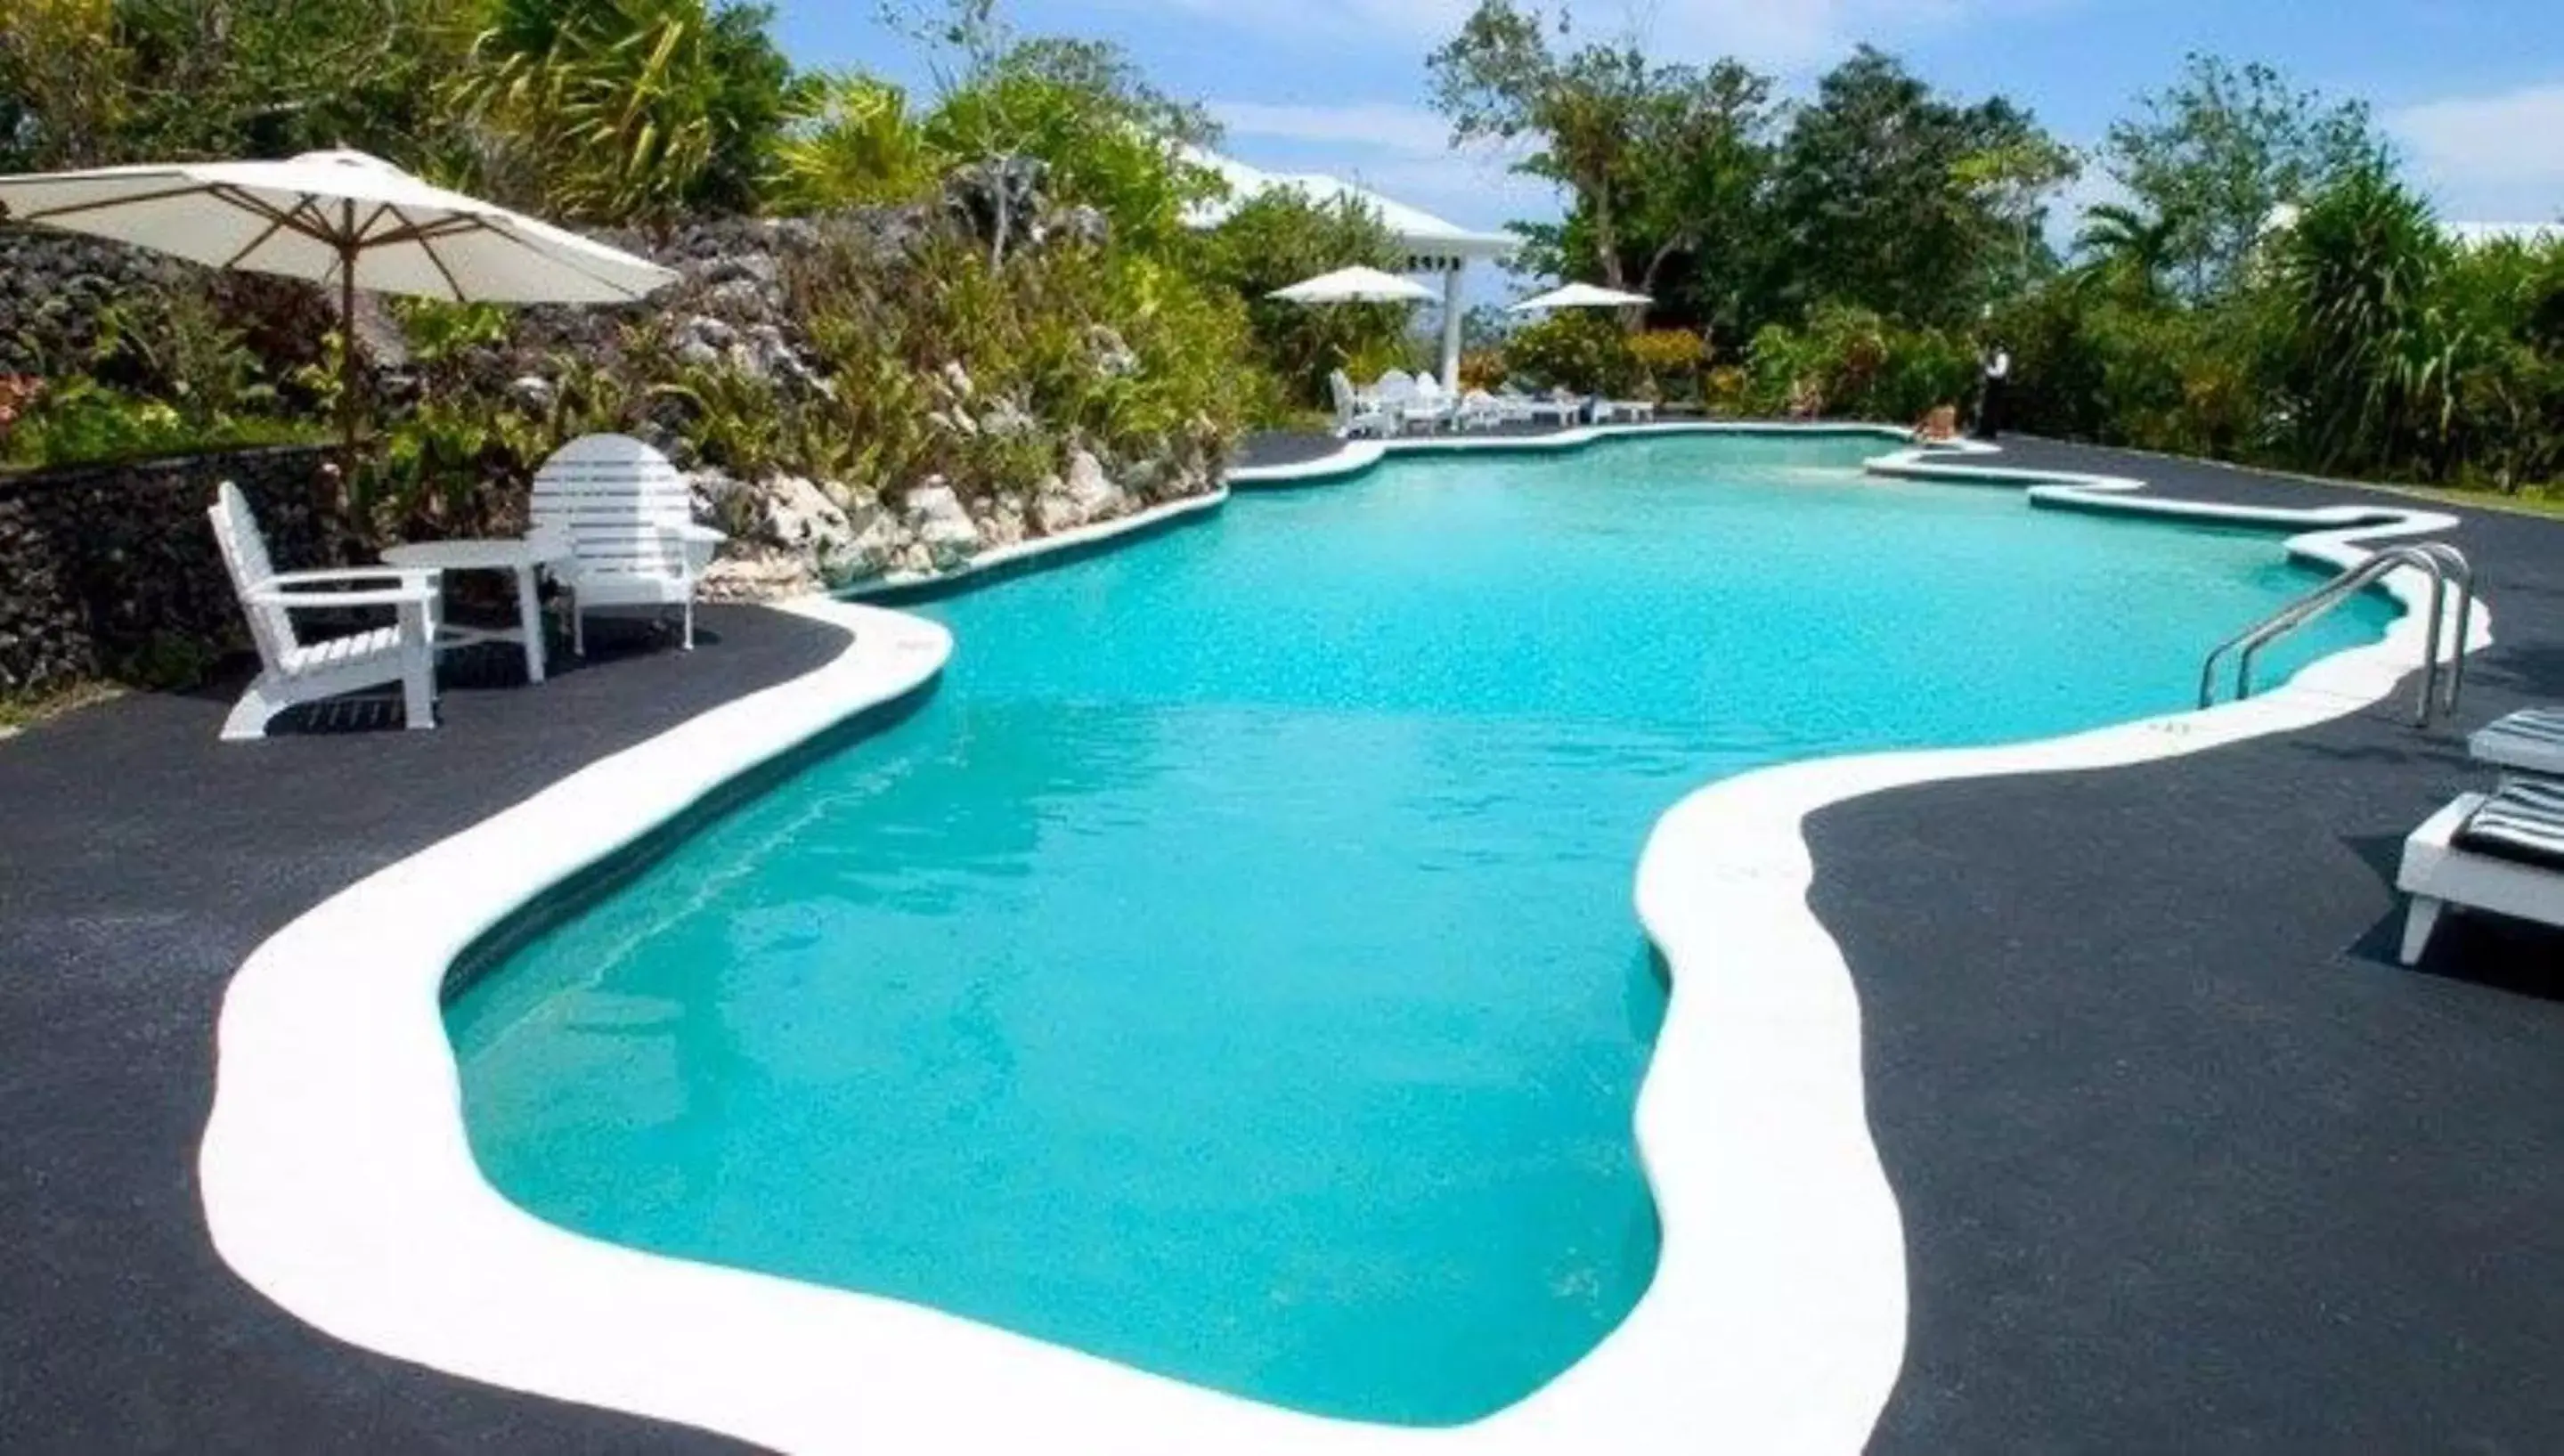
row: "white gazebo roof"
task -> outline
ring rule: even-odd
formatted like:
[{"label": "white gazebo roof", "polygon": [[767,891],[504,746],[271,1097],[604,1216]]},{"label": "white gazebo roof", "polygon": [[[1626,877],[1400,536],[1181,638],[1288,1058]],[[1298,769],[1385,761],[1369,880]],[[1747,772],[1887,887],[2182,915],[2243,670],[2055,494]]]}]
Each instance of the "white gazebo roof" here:
[{"label": "white gazebo roof", "polygon": [[1452,272],[1470,260],[1508,258],[1521,242],[1512,234],[1473,231],[1348,181],[1322,174],[1268,172],[1203,149],[1187,147],[1185,159],[1219,173],[1230,187],[1230,196],[1194,206],[1186,215],[1185,225],[1198,229],[1216,227],[1251,198],[1278,189],[1296,190],[1322,205],[1349,198],[1376,211],[1408,255],[1409,272]]}]

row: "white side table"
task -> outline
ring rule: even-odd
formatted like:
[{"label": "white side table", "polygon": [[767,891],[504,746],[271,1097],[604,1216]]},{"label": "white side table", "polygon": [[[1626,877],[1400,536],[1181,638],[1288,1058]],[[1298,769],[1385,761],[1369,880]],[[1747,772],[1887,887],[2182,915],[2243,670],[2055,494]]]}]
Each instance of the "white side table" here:
[{"label": "white side table", "polygon": [[530,683],[544,682],[544,650],[538,591],[541,568],[562,555],[555,544],[533,538],[493,538],[431,541],[394,546],[381,553],[384,564],[415,569],[435,569],[445,572],[474,570],[512,572],[516,578],[520,625],[514,629],[480,629],[439,625],[440,648],[489,641],[522,642]]}]

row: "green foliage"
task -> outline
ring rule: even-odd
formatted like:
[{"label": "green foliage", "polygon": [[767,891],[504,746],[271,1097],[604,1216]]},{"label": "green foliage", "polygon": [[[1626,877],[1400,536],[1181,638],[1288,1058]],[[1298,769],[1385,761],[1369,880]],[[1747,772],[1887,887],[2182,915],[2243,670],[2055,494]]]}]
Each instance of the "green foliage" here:
[{"label": "green foliage", "polygon": [[1181,149],[1187,136],[1205,133],[1208,127],[1146,86],[1124,56],[1109,46],[1081,42],[1035,41],[1010,48],[947,94],[922,124],[924,144],[946,167],[1026,156],[1046,165],[1046,188],[1055,203],[1095,207],[1109,220],[1121,244],[1164,254],[1179,246],[1186,209],[1216,192],[1216,175],[1187,161]]},{"label": "green foliage", "polygon": [[2139,200],[2144,212],[2170,224],[2160,259],[2186,297],[2203,301],[2239,288],[2275,210],[2313,196],[2355,173],[2375,168],[2389,156],[2364,103],[2330,101],[2315,92],[2298,90],[2266,65],[2236,66],[2219,58],[2192,55],[2178,83],[2141,99],[2140,112],[2111,126],[2103,151],[2110,173]]},{"label": "green foliage", "polygon": [[[1394,270],[1400,261],[1392,236],[1375,213],[1348,200],[1320,204],[1295,191],[1279,190],[1251,198],[1200,240],[1194,265],[1202,278],[1237,295],[1248,311],[1258,363],[1280,383],[1290,406],[1321,409],[1330,403],[1327,381],[1330,370],[1345,369],[1350,375],[1384,354],[1402,355],[1407,309],[1393,305],[1352,305],[1312,308],[1269,299],[1271,292],[1321,274],[1356,265]],[[1377,377],[1388,365],[1357,377]]]},{"label": "green foliage", "polygon": [[1524,228],[1534,247],[1532,265],[1570,276],[1597,276],[1609,287],[1654,289],[1669,264],[1684,258],[1697,273],[1730,267],[1744,250],[1743,210],[1760,186],[1769,159],[1763,136],[1772,116],[1770,81],[1729,60],[1708,68],[1651,64],[1635,46],[1596,43],[1560,53],[1549,39],[1573,40],[1573,24],[1505,0],[1483,0],[1456,35],[1427,60],[1435,104],[1452,122],[1455,141],[1529,141],[1535,148],[1514,170],[1555,183],[1571,195],[1575,208],[1566,226]]},{"label": "green foliage", "polygon": [[2074,174],[2069,157],[2021,110],[2000,97],[1969,107],[1941,99],[1891,58],[1865,47],[1821,80],[1816,103],[1798,112],[1778,152],[1771,206],[1791,266],[1784,290],[1792,312],[1822,303],[1847,304],[1893,317],[1946,326],[1972,319],[1991,297],[2040,270],[2041,197]]},{"label": "green foliage", "polygon": [[826,77],[815,82],[809,113],[791,127],[776,148],[776,173],[770,200],[776,210],[787,213],[817,213],[845,207],[908,202],[928,196],[936,185],[938,161],[908,109],[906,92],[893,85],[859,73]]},{"label": "green foliage", "polygon": [[491,19],[472,44],[469,64],[445,86],[445,96],[484,132],[477,168],[482,186],[563,218],[593,223],[662,223],[682,214],[725,214],[754,210],[788,122],[815,102],[766,33],[767,10],[713,0],[496,0]]},{"label": "green foliage", "polygon": [[1705,372],[1711,358],[1703,335],[1688,329],[1657,329],[1631,335],[1628,340],[1629,350],[1646,383],[1644,392],[1651,398],[1667,401],[1701,399]]},{"label": "green foliage", "polygon": [[460,63],[474,9],[431,0],[113,0],[113,41],[101,55],[117,70],[119,86],[112,130],[78,160],[104,162],[283,155],[341,145],[424,159],[457,144],[451,116],[435,102],[436,83]]},{"label": "green foliage", "polygon": [[1892,422],[1913,422],[1937,406],[1961,403],[1970,397],[1978,370],[1977,355],[1964,339],[1943,329],[1900,325],[1868,310],[1829,303],[1815,310],[1802,329],[1771,324],[1758,334],[1750,351],[1751,397],[1762,410],[1797,416],[1833,416]]},{"label": "green foliage", "polygon": [[1504,340],[1503,356],[1507,380],[1535,389],[1565,388],[1581,393],[1625,397],[1636,391],[1646,377],[1627,332],[1606,312],[1589,310],[1560,310],[1544,320],[1517,329]]},{"label": "green foliage", "polygon": [[50,380],[0,433],[0,467],[39,469],[183,455],[260,446],[312,442],[325,434],[314,422],[264,416],[190,415],[166,401],[122,391],[82,373]]}]

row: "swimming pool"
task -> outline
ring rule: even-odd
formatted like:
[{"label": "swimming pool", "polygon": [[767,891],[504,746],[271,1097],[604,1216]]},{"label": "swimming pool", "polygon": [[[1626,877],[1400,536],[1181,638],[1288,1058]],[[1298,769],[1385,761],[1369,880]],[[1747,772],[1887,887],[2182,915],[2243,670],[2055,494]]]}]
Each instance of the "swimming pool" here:
[{"label": "swimming pool", "polygon": [[[2268,537],[2026,511],[2017,493],[1864,482],[1850,468],[1875,442],[1666,439],[1572,456],[1400,462],[1364,484],[1241,500],[1206,524],[932,606],[961,643],[942,689],[918,714],[763,794],[479,973],[448,1008],[476,1156],[511,1198],[568,1227],[647,1249],[910,1299],[1189,1380],[1301,1409],[1412,1425],[1465,1421],[1528,1393],[1593,1347],[1645,1289],[1656,1241],[1627,1120],[1664,994],[1628,907],[1630,869],[1654,817],[1701,782],[1784,759],[1864,748],[2011,740],[2182,708],[2204,648],[2303,584]],[[2299,657],[2375,638],[2392,609],[2381,600],[2307,638]]]}]

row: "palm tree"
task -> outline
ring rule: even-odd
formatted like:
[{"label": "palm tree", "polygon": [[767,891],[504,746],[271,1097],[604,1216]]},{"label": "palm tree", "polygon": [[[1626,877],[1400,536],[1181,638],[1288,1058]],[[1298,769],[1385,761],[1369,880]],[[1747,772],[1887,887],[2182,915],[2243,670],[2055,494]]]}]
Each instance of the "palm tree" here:
[{"label": "palm tree", "polygon": [[2131,206],[2101,204],[2089,208],[2074,244],[2076,252],[2087,259],[2084,268],[2088,277],[2131,285],[2138,294],[2150,298],[2158,294],[2182,225],[2180,217],[2169,214],[2151,218]]}]

